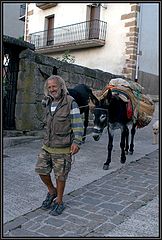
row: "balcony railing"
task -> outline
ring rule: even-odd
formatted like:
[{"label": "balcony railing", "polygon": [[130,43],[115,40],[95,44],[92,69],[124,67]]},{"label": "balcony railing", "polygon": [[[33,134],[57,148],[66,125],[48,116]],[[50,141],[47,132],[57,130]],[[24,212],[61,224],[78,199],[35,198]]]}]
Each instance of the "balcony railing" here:
[{"label": "balcony railing", "polygon": [[20,5],[20,13],[19,20],[25,21],[26,5],[26,3],[24,3]]},{"label": "balcony railing", "polygon": [[90,47],[99,46],[103,46],[105,43],[107,24],[108,23],[95,19],[97,20],[88,21],[70,25],[64,26],[58,28],[54,28],[49,30],[38,32],[30,34],[30,42],[35,45],[36,50],[51,48],[52,46],[53,51],[57,51],[64,50],[67,48],[69,49]]}]

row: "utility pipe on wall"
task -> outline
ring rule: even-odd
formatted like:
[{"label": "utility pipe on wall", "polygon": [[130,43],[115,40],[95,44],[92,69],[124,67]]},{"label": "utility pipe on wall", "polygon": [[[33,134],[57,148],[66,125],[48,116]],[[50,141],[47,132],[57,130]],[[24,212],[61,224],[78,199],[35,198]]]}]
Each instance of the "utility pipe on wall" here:
[{"label": "utility pipe on wall", "polygon": [[28,18],[28,3],[26,3],[26,7],[25,16],[25,21],[24,34],[24,41],[25,41],[29,40],[27,38],[27,32]]},{"label": "utility pipe on wall", "polygon": [[137,28],[139,29],[138,33],[138,37],[137,50],[137,55],[136,66],[135,75],[135,79],[136,83],[138,81],[139,67],[139,58],[141,54],[140,48],[141,38],[142,22],[142,4],[139,4],[140,10],[138,13],[137,22]]}]

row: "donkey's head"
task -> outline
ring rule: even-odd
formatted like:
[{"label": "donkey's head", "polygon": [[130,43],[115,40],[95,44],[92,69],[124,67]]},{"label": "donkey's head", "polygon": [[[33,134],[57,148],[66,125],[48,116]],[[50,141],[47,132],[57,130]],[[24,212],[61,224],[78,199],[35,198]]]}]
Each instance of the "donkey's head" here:
[{"label": "donkey's head", "polygon": [[111,90],[109,89],[106,96],[101,100],[99,102],[99,100],[95,102],[95,107],[93,113],[94,119],[93,136],[94,140],[97,141],[99,140],[105,127],[107,126],[109,117],[109,112],[108,110],[110,102],[111,102],[112,94]]}]

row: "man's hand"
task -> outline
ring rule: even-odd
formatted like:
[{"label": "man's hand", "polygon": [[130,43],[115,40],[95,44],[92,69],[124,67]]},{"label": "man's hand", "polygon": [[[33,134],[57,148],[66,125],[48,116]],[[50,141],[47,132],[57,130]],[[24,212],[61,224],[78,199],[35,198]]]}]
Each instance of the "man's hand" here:
[{"label": "man's hand", "polygon": [[76,154],[79,150],[80,149],[77,144],[73,143],[71,146],[71,153],[72,155]]}]

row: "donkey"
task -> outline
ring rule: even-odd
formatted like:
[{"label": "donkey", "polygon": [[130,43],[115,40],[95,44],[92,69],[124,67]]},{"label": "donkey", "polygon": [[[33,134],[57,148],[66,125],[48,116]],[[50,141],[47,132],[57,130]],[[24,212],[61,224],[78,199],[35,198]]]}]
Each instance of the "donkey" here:
[{"label": "donkey", "polygon": [[[79,84],[73,88],[68,88],[68,90],[69,94],[73,97],[78,105],[78,106],[80,110],[80,114],[84,114],[84,131],[82,141],[84,142],[86,138],[88,124],[89,122],[89,110],[90,112],[89,105],[90,98],[92,102],[96,102],[97,100],[97,99],[92,92],[92,91],[89,86],[88,86],[84,84]],[[38,68],[40,72],[44,79],[46,79],[50,76],[45,73],[39,68]],[[57,74],[55,71],[54,74]]]},{"label": "donkey", "polygon": [[[111,89],[109,89],[104,99],[93,102],[95,104],[94,113],[93,111],[94,116],[94,120],[93,135],[94,140],[97,141],[99,140],[102,134],[104,128],[107,127],[108,131],[108,155],[107,160],[104,164],[103,168],[104,170],[108,170],[109,169],[109,165],[111,162],[111,154],[113,146],[113,142],[114,130],[120,128],[121,130],[121,138],[120,142],[121,154],[121,158],[120,160],[122,164],[124,164],[126,160],[126,154],[128,154],[128,149],[131,155],[132,153],[133,155],[134,147],[134,137],[136,129],[136,123],[133,122],[132,119],[128,118],[127,113],[127,109],[126,105],[127,103],[122,100],[118,95],[112,95],[112,93]],[[128,124],[132,125],[131,132],[131,136],[130,149],[129,146],[129,131]]]}]

